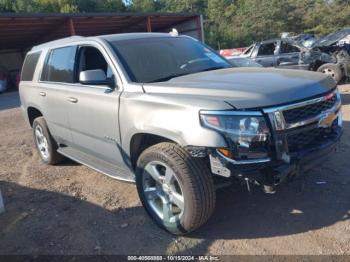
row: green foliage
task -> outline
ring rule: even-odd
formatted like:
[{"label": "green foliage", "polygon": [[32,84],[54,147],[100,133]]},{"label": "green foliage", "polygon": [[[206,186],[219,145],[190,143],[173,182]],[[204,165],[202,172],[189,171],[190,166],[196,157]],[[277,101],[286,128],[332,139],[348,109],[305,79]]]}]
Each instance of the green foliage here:
[{"label": "green foliage", "polygon": [[130,11],[143,12],[154,12],[159,10],[160,8],[159,4],[160,5],[159,1],[147,0],[132,0],[134,1],[129,1],[129,7]]},{"label": "green foliage", "polygon": [[253,42],[279,36],[281,32],[294,32],[299,33],[306,32],[321,36],[350,25],[350,0],[0,0],[0,12],[59,12],[63,13],[84,12],[190,12],[203,14],[204,20],[205,37],[208,44],[216,48],[228,48],[248,45]]}]

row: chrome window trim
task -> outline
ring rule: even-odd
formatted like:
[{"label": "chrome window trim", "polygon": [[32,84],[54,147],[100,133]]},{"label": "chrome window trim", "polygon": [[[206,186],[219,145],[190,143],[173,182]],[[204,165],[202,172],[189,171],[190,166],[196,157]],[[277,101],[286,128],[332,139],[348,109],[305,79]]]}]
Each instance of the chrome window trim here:
[{"label": "chrome window trim", "polygon": [[269,117],[272,125],[275,130],[278,131],[286,130],[303,126],[316,122],[320,121],[326,115],[333,113],[338,114],[341,104],[340,94],[338,90],[332,92],[336,95],[336,102],[334,106],[330,109],[322,112],[318,115],[305,120],[293,123],[288,124],[285,119],[282,112],[301,107],[320,102],[326,101],[328,94],[321,97],[305,101],[287,105],[263,109],[263,112],[267,114]]}]

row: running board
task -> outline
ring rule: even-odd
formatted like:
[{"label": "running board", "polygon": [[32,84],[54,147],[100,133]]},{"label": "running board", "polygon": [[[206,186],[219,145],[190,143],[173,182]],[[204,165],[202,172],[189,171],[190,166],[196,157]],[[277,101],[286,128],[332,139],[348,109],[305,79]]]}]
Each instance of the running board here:
[{"label": "running board", "polygon": [[132,172],[122,169],[105,161],[102,160],[77,150],[70,147],[60,147],[57,151],[61,154],[67,157],[96,171],[115,179],[127,182],[135,183],[134,175]]}]

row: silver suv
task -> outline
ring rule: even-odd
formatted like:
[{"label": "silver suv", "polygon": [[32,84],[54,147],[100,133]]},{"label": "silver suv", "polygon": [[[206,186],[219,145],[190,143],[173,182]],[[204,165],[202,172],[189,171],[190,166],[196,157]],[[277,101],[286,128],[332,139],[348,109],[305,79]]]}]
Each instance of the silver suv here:
[{"label": "silver suv", "polygon": [[342,132],[341,103],[339,93],[332,78],[318,73],[262,68],[232,68],[231,64],[207,46],[190,37],[150,33],[137,33],[91,37],[72,37],[33,47],[25,59],[20,82],[20,94],[23,112],[33,131],[35,144],[43,161],[48,164],[58,164],[65,156],[114,178],[136,183],[141,201],[150,216],[158,225],[175,234],[184,234],[194,230],[206,222],[214,210],[216,188],[234,178],[242,180],[249,189],[254,185],[260,185],[265,192],[272,194],[279,183],[291,179],[308,169],[311,165],[324,160],[334,150]]}]

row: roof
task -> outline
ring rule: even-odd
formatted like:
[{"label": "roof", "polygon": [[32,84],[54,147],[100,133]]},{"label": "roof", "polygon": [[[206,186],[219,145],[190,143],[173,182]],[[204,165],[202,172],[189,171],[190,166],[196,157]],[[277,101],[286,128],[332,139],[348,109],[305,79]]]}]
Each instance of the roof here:
[{"label": "roof", "polygon": [[32,13],[28,14],[22,13],[0,13],[0,49],[19,49],[26,50],[33,46],[72,35],[90,36],[132,32],[145,32],[149,31],[158,32],[166,32],[170,28],[185,22],[199,17],[199,14],[189,13],[76,13],[70,14],[52,13],[48,14],[42,13]]},{"label": "roof", "polygon": [[166,37],[170,37],[172,36],[168,33],[125,33],[121,34],[114,34],[98,36],[108,41],[116,41],[125,40],[136,39],[149,38]]},{"label": "roof", "polygon": [[85,39],[86,39],[86,37],[80,36],[70,36],[72,37],[68,37],[59,39],[52,41],[47,42],[39,45],[34,46],[31,50],[34,50],[41,49],[48,46],[55,46],[64,44],[69,43],[71,43]]},{"label": "roof", "polygon": [[33,47],[32,49],[33,51],[44,48],[44,47],[48,47],[73,43],[76,42],[87,39],[91,39],[102,38],[108,41],[117,41],[124,40],[137,39],[148,38],[167,37],[171,37],[169,33],[123,33],[121,34],[116,34],[102,35],[90,37],[77,36],[73,36],[59,39],[41,44]]}]

